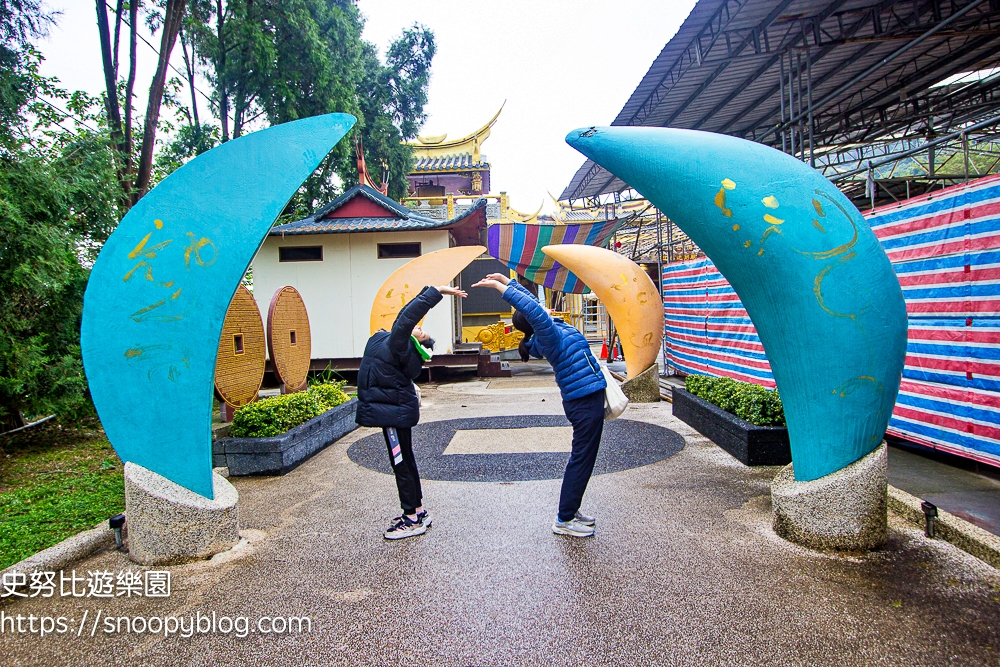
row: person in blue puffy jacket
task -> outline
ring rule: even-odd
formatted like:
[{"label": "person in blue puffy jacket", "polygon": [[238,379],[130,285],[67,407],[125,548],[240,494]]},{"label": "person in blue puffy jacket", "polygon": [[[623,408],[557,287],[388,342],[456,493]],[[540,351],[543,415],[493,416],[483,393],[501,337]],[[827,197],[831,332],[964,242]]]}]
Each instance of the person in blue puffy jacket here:
[{"label": "person in blue puffy jacket", "polygon": [[574,327],[558,319],[553,319],[531,293],[517,282],[494,272],[472,287],[493,287],[502,293],[502,298],[516,309],[512,324],[526,335],[519,348],[522,360],[527,361],[529,357],[544,358],[552,365],[561,394],[565,413],[573,428],[572,452],[564,474],[557,517],[552,527],[553,533],[577,537],[588,537],[594,534],[595,519],[579,512],[583,496],[593,471],[603,430],[606,382],[584,336]]}]

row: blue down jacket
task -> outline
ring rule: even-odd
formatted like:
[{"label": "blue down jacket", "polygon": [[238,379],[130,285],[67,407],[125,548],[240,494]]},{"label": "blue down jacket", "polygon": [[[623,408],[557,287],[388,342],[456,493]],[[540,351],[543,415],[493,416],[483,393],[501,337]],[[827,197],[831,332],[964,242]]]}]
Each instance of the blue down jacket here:
[{"label": "blue down jacket", "polygon": [[415,426],[419,420],[419,404],[412,381],[419,376],[423,362],[410,337],[413,328],[443,297],[435,287],[427,286],[399,312],[390,332],[380,331],[371,336],[366,346],[358,374],[358,404],[355,421],[361,426],[407,428]]},{"label": "blue down jacket", "polygon": [[529,291],[512,279],[501,297],[525,316],[535,332],[527,341],[528,350],[531,356],[547,359],[552,366],[563,400],[573,400],[606,388],[606,382],[584,336],[574,327],[560,320],[552,318]]}]

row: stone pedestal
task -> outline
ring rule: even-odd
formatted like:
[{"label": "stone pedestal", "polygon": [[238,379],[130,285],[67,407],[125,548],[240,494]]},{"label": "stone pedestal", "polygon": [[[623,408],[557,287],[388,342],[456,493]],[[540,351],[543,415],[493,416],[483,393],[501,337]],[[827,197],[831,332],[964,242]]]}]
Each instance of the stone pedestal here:
[{"label": "stone pedestal", "polygon": [[239,542],[238,517],[238,492],[229,482],[217,473],[213,473],[214,500],[207,499],[141,466],[130,462],[125,465],[124,476],[129,555],[132,560],[143,565],[160,565],[181,563],[206,558],[231,548]]},{"label": "stone pedestal", "polygon": [[660,401],[660,395],[658,365],[654,364],[634,377],[627,380],[622,384],[622,390],[631,403],[647,403]]},{"label": "stone pedestal", "polygon": [[818,479],[806,482],[794,481],[793,463],[783,468],[771,485],[774,530],[783,538],[812,548],[854,551],[865,551],[875,549],[885,544],[887,537],[887,448],[884,441],[877,449],[847,467]]}]

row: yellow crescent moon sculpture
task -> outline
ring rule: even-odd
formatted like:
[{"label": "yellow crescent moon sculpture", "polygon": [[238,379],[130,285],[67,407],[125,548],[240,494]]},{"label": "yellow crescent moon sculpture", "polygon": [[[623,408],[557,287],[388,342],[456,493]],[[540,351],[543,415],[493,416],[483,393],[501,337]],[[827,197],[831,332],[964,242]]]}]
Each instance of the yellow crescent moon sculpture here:
[{"label": "yellow crescent moon sculpture", "polygon": [[542,247],[542,252],[564,266],[584,282],[604,304],[620,335],[628,378],[633,378],[654,364],[662,345],[664,316],[662,304],[655,284],[640,266],[616,252],[588,245],[562,244]]},{"label": "yellow crescent moon sculpture", "polygon": [[416,258],[396,270],[381,286],[372,305],[370,320],[370,335],[381,329],[389,329],[403,306],[418,294],[423,287],[429,285],[440,285],[448,283],[476,258],[488,251],[484,246],[462,246],[438,250]]}]

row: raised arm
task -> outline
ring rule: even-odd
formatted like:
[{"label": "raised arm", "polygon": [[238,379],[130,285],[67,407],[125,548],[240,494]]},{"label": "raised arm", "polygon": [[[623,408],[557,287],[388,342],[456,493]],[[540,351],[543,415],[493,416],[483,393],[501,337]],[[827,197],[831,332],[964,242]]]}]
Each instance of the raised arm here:
[{"label": "raised arm", "polygon": [[425,286],[421,292],[402,308],[393,324],[390,334],[389,345],[390,349],[395,350],[407,349],[408,341],[414,327],[429,311],[433,307],[443,299],[442,294],[435,286]]},{"label": "raised arm", "polygon": [[555,325],[548,313],[537,301],[529,291],[515,281],[501,274],[496,273],[489,275],[471,287],[491,287],[501,292],[502,298],[513,306],[526,317],[534,330],[543,349],[554,350],[558,348],[559,338]]},{"label": "raised arm", "polygon": [[404,306],[398,314],[390,332],[389,347],[394,350],[406,349],[409,345],[409,339],[415,326],[429,311],[433,307],[442,300],[444,294],[462,298],[467,296],[466,291],[449,286],[425,286],[417,296]]},{"label": "raised arm", "polygon": [[502,298],[523,314],[531,325],[543,349],[551,351],[557,349],[559,345],[559,336],[553,320],[547,311],[530,292],[516,281],[511,280],[502,294]]}]

